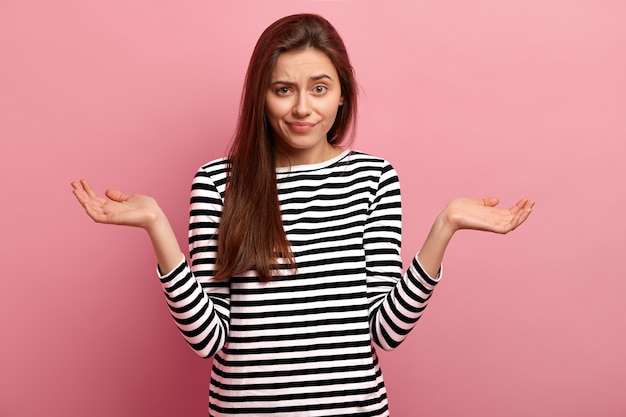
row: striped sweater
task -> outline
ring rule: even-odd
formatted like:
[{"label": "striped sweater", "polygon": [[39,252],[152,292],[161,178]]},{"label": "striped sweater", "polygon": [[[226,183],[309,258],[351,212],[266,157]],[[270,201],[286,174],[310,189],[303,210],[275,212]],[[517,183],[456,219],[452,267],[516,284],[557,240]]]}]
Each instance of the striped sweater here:
[{"label": "striped sweater", "polygon": [[189,234],[191,263],[183,260],[176,269],[160,277],[171,313],[182,334],[192,348],[203,357],[214,356],[210,387],[209,411],[212,416],[385,416],[389,414],[385,387],[374,345],[390,351],[402,342],[421,315],[438,280],[430,278],[419,265],[416,256],[404,275],[400,255],[401,231],[401,205],[399,181],[393,167],[385,160],[355,151],[346,151],[332,159],[318,164],[277,168],[277,185],[283,224],[297,263],[297,271],[282,270],[269,283],[262,283],[252,271],[225,282],[213,282],[216,247],[216,233],[223,205],[227,166],[225,158],[204,165],[197,173],[192,186]]}]

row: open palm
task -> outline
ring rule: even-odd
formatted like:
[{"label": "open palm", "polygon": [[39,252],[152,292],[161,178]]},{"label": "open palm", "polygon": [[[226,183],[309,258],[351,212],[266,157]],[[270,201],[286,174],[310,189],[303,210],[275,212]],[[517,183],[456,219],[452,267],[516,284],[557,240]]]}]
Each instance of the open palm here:
[{"label": "open palm", "polygon": [[155,200],[148,196],[132,194],[133,195],[126,194],[118,190],[107,190],[104,197],[98,196],[86,180],[82,180],[78,182],[72,182],[73,193],[77,199],[84,208],[87,214],[95,221],[100,223],[133,226],[145,228],[154,222],[160,209]]},{"label": "open palm", "polygon": [[498,197],[488,197],[481,200],[476,200],[464,198],[458,198],[449,202],[446,208],[447,217],[451,224],[453,224],[457,230],[462,229],[467,229],[487,231],[505,234],[515,229],[524,222],[531,212],[534,202],[525,198],[520,200],[513,206],[507,209],[503,209],[495,207],[499,202]]}]

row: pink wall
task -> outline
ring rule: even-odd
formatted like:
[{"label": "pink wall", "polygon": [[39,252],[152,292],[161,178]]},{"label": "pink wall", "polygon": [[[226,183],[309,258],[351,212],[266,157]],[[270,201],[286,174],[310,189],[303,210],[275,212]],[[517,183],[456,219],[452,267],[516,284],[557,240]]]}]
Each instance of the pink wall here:
[{"label": "pink wall", "polygon": [[301,11],[320,12],[337,25],[349,48],[363,89],[361,121],[356,148],[391,159],[402,177],[405,203],[405,261],[414,254],[438,211],[450,197],[500,195],[506,205],[525,194],[537,200],[536,210],[525,227],[506,237],[460,233],[445,260],[445,276],[422,323],[400,349],[382,356],[394,416],[570,417],[626,415],[626,310],[624,190],[626,175],[626,3],[620,0],[426,1],[273,1],[263,2],[163,1],[5,0],[0,2],[0,222],[3,268],[0,310],[0,417],[63,416],[206,416],[209,363],[192,354],[175,329],[160,292],[148,239],[139,231],[95,225],[88,220],[71,196],[69,181],[88,177],[100,191],[109,186],[155,195],[169,213],[181,243],[185,245],[188,192],[192,175],[201,163],[222,155],[232,132],[245,64],[261,29],[280,16]]}]

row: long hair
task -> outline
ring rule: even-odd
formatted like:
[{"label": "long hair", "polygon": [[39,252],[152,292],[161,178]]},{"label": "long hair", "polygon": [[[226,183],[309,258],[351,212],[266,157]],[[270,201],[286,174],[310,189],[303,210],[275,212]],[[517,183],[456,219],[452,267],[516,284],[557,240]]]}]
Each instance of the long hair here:
[{"label": "long hair", "polygon": [[238,123],[229,154],[229,170],[222,216],[218,230],[218,245],[215,280],[224,280],[249,270],[255,270],[261,280],[268,281],[280,262],[282,267],[296,268],[295,259],[283,228],[276,184],[275,154],[276,150],[272,130],[266,115],[266,95],[270,85],[271,74],[281,53],[306,48],[314,48],[325,53],[334,65],[338,73],[343,100],[333,125],[326,136],[330,144],[337,145],[353,138],[357,104],[357,88],[353,70],[343,41],[333,26],[321,16],[310,14],[299,14],[282,18],[270,25],[261,35],[253,51],[246,74],[241,100]]}]

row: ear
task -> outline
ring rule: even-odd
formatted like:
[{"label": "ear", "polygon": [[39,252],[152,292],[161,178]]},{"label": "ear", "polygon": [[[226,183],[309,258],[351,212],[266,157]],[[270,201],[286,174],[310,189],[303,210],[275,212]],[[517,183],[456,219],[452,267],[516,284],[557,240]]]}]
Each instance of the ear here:
[{"label": "ear", "polygon": [[342,106],[344,103],[344,99],[343,95],[342,95],[339,100],[339,106]]}]

